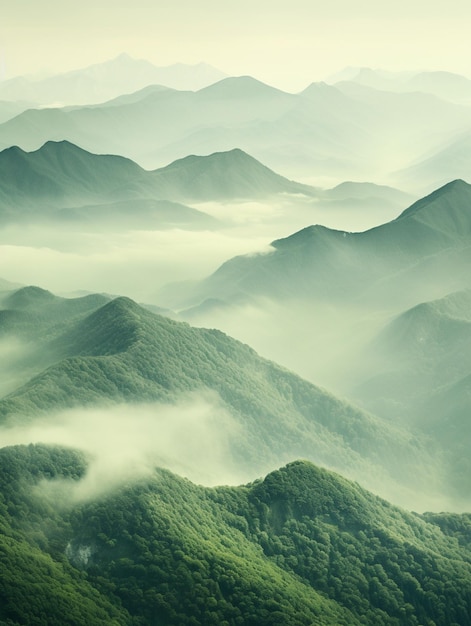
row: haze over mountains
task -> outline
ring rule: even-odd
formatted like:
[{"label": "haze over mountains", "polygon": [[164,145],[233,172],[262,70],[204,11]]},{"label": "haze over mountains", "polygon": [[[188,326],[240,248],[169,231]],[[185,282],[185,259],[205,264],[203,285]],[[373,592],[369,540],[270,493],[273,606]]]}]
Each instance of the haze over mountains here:
[{"label": "haze over mountains", "polygon": [[[45,79],[0,82],[0,469],[0,624],[185,624],[450,626],[471,624],[470,520],[471,476],[469,415],[471,410],[471,197],[467,149],[471,120],[468,79],[445,73],[388,74],[369,70],[349,70],[330,84],[316,82],[294,95],[247,76],[229,77],[206,65],[159,68],[123,55],[113,61]],[[406,513],[397,506],[434,513]]]},{"label": "haze over mountains", "polygon": [[[395,172],[410,165],[431,151],[438,152],[460,133],[468,132],[471,125],[471,109],[422,93],[389,93],[350,83],[339,83],[336,87],[317,82],[298,94],[290,94],[268,86],[250,77],[230,77],[195,92],[161,88],[146,88],[139,92],[98,105],[58,109],[28,110],[0,125],[0,149],[16,145],[26,150],[35,150],[49,140],[67,140],[92,152],[118,154],[131,158],[144,167],[152,169],[192,154],[206,154],[240,148],[272,168],[282,171],[291,177],[308,182],[328,179],[334,183],[349,179],[364,180],[401,186],[401,179]],[[430,189],[434,179],[425,176],[417,180],[407,179],[409,191]]]},{"label": "haze over mountains", "polygon": [[443,71],[431,71],[413,72],[409,71],[399,72],[384,71],[365,67],[361,68],[349,67],[328,79],[328,83],[336,84],[346,81],[373,88],[382,91],[401,93],[421,92],[432,94],[442,99],[462,104],[471,104],[471,80],[459,74]]},{"label": "haze over mountains", "polygon": [[[199,442],[206,438],[225,460],[207,470],[212,481],[233,472],[237,482],[277,466],[281,460],[302,457],[326,464],[368,482],[368,476],[384,476],[377,486],[400,483],[396,491],[408,490],[410,472],[420,481],[420,471],[431,452],[424,443],[420,453],[416,443],[410,448],[408,431],[396,430],[257,356],[251,349],[214,330],[195,329],[148,312],[128,299],[119,298],[107,303],[101,295],[70,300],[59,298],[37,288],[28,287],[4,296],[0,318],[3,338],[28,345],[29,378],[0,401],[1,422],[14,432],[4,431],[3,436],[14,443],[17,423],[34,425],[38,418],[42,440],[47,436],[49,416],[81,406],[76,420],[87,420],[87,409],[97,407],[104,412],[102,419],[113,420],[114,404],[128,404],[127,414],[139,416],[139,408],[132,403],[185,400],[185,393],[198,394],[205,399],[213,414],[208,425],[203,417],[193,425],[190,420],[187,425]],[[192,460],[172,453],[172,442],[164,449],[155,442],[156,463],[163,453],[165,461],[201,480],[204,475],[204,458],[199,454]],[[163,438],[166,425],[157,404],[146,409],[154,415],[154,429]],[[430,486],[432,498],[440,493],[438,484],[432,487],[428,471],[422,493]],[[202,455],[208,447],[201,443]]]},{"label": "haze over mountains", "polygon": [[[241,256],[228,261],[204,281],[178,290],[177,285],[163,291],[161,301],[171,307],[187,309],[183,314],[193,323],[217,326],[254,346],[262,353],[341,394],[351,395],[373,412],[393,421],[403,421],[423,430],[444,450],[460,460],[455,476],[470,472],[463,465],[464,446],[470,443],[466,415],[471,407],[466,397],[471,364],[467,358],[468,328],[466,293],[446,296],[453,292],[470,288],[471,186],[462,181],[454,181],[414,204],[393,221],[362,233],[331,230],[321,226],[311,226],[287,238],[273,242],[271,250],[259,255]],[[448,297],[436,304],[415,306],[441,295]],[[460,388],[453,403],[451,389]],[[391,317],[399,314],[399,318],[388,327]],[[445,302],[454,312],[447,314]],[[365,353],[365,347],[371,343],[373,347]]]},{"label": "haze over mountains", "polygon": [[[361,233],[353,233],[328,229],[322,226],[310,226],[286,238],[272,242],[271,253],[229,260],[210,277],[195,287],[194,293],[190,293],[186,287],[182,292],[181,303],[187,302],[194,305],[216,295],[228,301],[243,301],[244,297],[293,298],[313,297],[321,301],[327,298],[337,301],[354,300],[367,297],[369,302],[380,294],[385,306],[397,301],[396,285],[409,286],[403,292],[401,304],[405,305],[413,298],[455,286],[455,290],[468,285],[469,240],[471,231],[471,185],[457,179],[414,204],[393,221]],[[457,272],[450,271],[452,264],[461,267]],[[411,287],[414,280],[421,283]],[[441,288],[440,281],[446,282]]]},{"label": "haze over mountains", "polygon": [[224,78],[224,73],[204,63],[194,65],[176,64],[164,67],[157,67],[147,61],[134,59],[125,53],[112,60],[69,72],[44,78],[17,77],[0,82],[0,100],[13,102],[24,101],[32,103],[30,109],[35,105],[48,106],[85,105],[102,102],[141,89],[150,85],[161,85],[175,89],[190,90],[197,90]]}]

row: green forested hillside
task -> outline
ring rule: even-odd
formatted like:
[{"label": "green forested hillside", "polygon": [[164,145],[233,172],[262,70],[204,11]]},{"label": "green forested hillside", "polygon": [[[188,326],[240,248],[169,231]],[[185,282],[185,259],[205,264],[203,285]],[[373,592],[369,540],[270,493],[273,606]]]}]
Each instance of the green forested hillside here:
[{"label": "green forested hillside", "polygon": [[[377,488],[393,482],[408,490],[418,487],[425,493],[444,488],[440,483],[441,459],[426,440],[421,440],[406,428],[387,424],[335,397],[271,362],[260,358],[252,349],[216,330],[200,329],[153,314],[126,298],[118,298],[91,312],[54,325],[37,326],[31,367],[36,363],[35,375],[0,400],[0,417],[5,426],[12,427],[74,407],[90,407],[113,403],[138,403],[156,401],[174,402],[189,393],[215,392],[222,402],[219,429],[225,430],[222,412],[229,413],[238,435],[229,437],[229,462],[244,468],[248,475],[255,475],[292,458],[303,457],[344,472]],[[64,310],[65,301],[39,293],[40,297],[58,308],[48,309],[50,320]],[[22,302],[29,292],[20,291],[8,300]],[[431,466],[436,483],[430,481]],[[18,318],[28,328],[28,319]]]},{"label": "green forested hillside", "polygon": [[2,539],[1,559],[7,565],[0,578],[0,619],[9,624],[167,624],[177,625],[264,624],[407,626],[466,626],[471,623],[471,556],[467,516],[422,516],[403,512],[339,476],[305,462],[294,462],[245,487],[201,488],[164,470],[156,470],[151,478],[117,488],[106,495],[82,502],[74,500],[74,485],[88,471],[83,457],[74,451],[40,446],[2,448],[0,452],[0,480]]}]

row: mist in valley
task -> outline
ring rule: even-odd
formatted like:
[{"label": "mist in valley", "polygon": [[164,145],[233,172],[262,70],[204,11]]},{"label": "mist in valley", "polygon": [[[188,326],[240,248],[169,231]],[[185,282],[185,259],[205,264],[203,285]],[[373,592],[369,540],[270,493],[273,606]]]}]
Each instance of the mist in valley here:
[{"label": "mist in valley", "polygon": [[361,231],[393,219],[405,208],[396,200],[386,203],[381,199],[361,201],[348,197],[344,200],[326,200],[287,196],[256,201],[218,202],[193,203],[194,208],[218,220],[218,226],[212,229],[193,230],[180,228],[161,228],[121,229],[111,220],[103,221],[97,220],[90,224],[62,222],[58,219],[45,224],[40,220],[27,224],[5,224],[0,231],[0,251],[3,262],[2,278],[25,285],[36,284],[57,293],[68,294],[81,291],[127,295],[139,301],[160,305],[159,290],[166,285],[176,282],[198,280],[213,272],[224,262],[234,256],[268,251],[271,241],[288,235],[306,226],[318,223],[338,230]]},{"label": "mist in valley", "polygon": [[197,483],[209,486],[228,484],[237,485],[253,479],[232,457],[232,443],[239,435],[239,427],[215,393],[207,393],[183,395],[170,404],[160,403],[135,403],[68,410],[36,420],[30,425],[0,429],[0,447],[41,443],[77,449],[85,453],[88,463],[86,475],[78,482],[48,485],[51,492],[62,493],[61,501],[67,500],[70,504],[100,497],[128,483],[132,483],[153,475],[155,467],[164,467]]},{"label": "mist in valley", "polygon": [[47,0],[39,6],[4,5],[0,65],[0,624],[189,624],[270,623],[471,626],[471,534],[471,79],[468,75],[470,7],[461,0],[443,6],[396,2],[393,13],[377,3],[312,3],[296,0],[289,7],[178,1],[165,7],[137,0],[132,5],[84,2],[72,8]]}]

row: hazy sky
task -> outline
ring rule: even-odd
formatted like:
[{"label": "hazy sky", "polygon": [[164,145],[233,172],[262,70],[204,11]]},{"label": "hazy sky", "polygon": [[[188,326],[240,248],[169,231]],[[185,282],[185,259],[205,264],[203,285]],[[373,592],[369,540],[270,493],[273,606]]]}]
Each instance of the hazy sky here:
[{"label": "hazy sky", "polygon": [[198,0],[80,0],[15,0],[11,2],[2,1],[0,27],[0,74],[4,77],[46,71],[68,71],[106,60],[125,52],[137,58],[145,58],[158,65],[168,65],[176,62],[191,63],[205,61],[232,75],[251,74],[262,80],[288,89],[302,88],[314,80],[320,80],[348,65],[361,65],[393,70],[408,69],[437,69],[469,74],[471,5],[467,0],[449,0],[445,3],[426,0],[397,0],[393,3],[382,0],[270,0]]}]

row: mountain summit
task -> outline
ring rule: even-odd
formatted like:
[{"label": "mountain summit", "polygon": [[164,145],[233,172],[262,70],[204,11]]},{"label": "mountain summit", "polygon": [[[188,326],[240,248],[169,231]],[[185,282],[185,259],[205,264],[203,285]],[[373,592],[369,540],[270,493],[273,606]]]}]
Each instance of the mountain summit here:
[{"label": "mountain summit", "polygon": [[253,198],[280,193],[297,193],[307,195],[316,195],[316,190],[312,187],[289,180],[277,174],[240,149],[236,148],[225,152],[219,152],[206,156],[198,156],[192,155],[176,161],[166,167],[153,171],[152,176],[162,193],[168,197],[199,200],[233,199],[240,198]]}]

